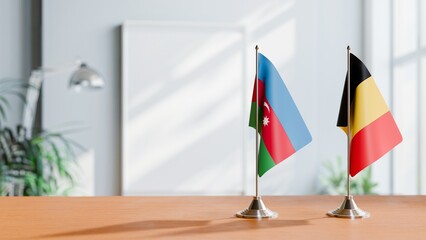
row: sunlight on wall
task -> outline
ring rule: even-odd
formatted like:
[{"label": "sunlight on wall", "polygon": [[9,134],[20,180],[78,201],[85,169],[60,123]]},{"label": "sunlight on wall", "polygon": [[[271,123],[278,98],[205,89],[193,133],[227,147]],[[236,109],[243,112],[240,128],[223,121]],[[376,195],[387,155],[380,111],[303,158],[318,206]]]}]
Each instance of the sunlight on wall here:
[{"label": "sunlight on wall", "polygon": [[240,21],[238,23],[247,27],[248,31],[254,31],[259,29],[264,28],[272,21],[272,22],[276,19],[281,17],[290,10],[294,5],[294,0],[282,2],[270,1],[266,1],[259,5],[255,11],[251,13]]},{"label": "sunlight on wall", "polygon": [[[248,127],[248,116],[255,72],[255,55],[254,46],[258,43],[261,52],[271,60],[282,76],[311,132],[315,137],[318,112],[317,105],[329,95],[317,95],[318,82],[335,82],[333,78],[317,76],[317,60],[325,57],[317,55],[316,8],[305,10],[304,4],[315,4],[313,0],[298,4],[294,1],[268,1],[250,10],[233,25],[219,23],[198,29],[203,23],[191,23],[186,26],[177,22],[154,24],[150,22],[141,22],[141,29],[124,27],[134,39],[124,38],[123,44],[132,46],[124,50],[124,78],[128,80],[125,94],[128,104],[123,103],[125,118],[124,135],[123,191],[124,195],[145,194],[151,195],[200,194],[243,194],[250,195],[254,193],[255,163],[254,130]],[[317,184],[321,159],[316,153],[319,142],[315,141],[269,171],[260,181],[262,194],[302,194],[313,193]],[[323,113],[331,116],[337,109],[325,109]],[[326,127],[335,130],[334,123]],[[304,172],[307,177],[301,177],[300,172]],[[340,88],[335,94],[340,96]],[[336,155],[334,148],[332,158]],[[345,41],[339,38],[338,43]]]},{"label": "sunlight on wall", "polygon": [[394,22],[395,26],[394,36],[394,57],[400,57],[406,54],[411,53],[415,51],[417,47],[417,10],[417,0],[400,0],[396,1],[395,0],[394,13],[395,18]]},{"label": "sunlight on wall", "polygon": [[[262,46],[262,52],[268,53],[268,57],[274,59],[274,65],[282,71],[285,71],[281,69],[288,69],[288,67],[283,67],[289,64],[290,60],[294,60],[294,58],[296,47],[295,39],[296,31],[296,23],[295,19],[289,19],[288,21],[284,22],[278,26],[273,29],[265,35],[261,36],[257,42]],[[276,46],[280,46],[278,51]],[[292,80],[286,80],[287,83]]]},{"label": "sunlight on wall", "polygon": [[424,152],[422,145],[424,144],[425,135],[421,135],[422,125],[424,121],[421,117],[424,110],[424,106],[422,102],[422,97],[424,93],[422,89],[423,82],[421,68],[421,57],[425,52],[421,50],[423,35],[420,28],[424,7],[422,9],[423,1],[417,0],[411,0],[405,1],[399,0],[395,0],[393,11],[394,15],[392,21],[394,30],[393,39],[393,60],[392,65],[394,73],[393,83],[394,87],[393,92],[394,112],[404,138],[402,144],[394,150],[394,167],[393,171],[394,183],[394,188],[393,190],[395,194],[419,194],[424,183],[421,181],[425,173],[422,169],[422,156]]},{"label": "sunlight on wall", "polygon": [[423,163],[425,155],[424,146],[426,135],[424,131],[425,107],[426,101],[424,97],[426,90],[421,60],[426,52],[421,46],[425,40],[423,28],[425,19],[426,4],[421,0],[397,0],[391,1],[381,0],[368,2],[366,8],[371,10],[366,21],[372,22],[366,28],[367,38],[366,52],[373,64],[373,72],[378,73],[376,78],[381,88],[403,136],[403,141],[381,160],[373,165],[373,176],[379,184],[378,190],[379,194],[425,194],[426,170]]},{"label": "sunlight on wall", "polygon": [[394,190],[396,194],[417,194],[417,183],[418,173],[417,168],[418,150],[417,148],[418,132],[417,126],[418,114],[417,82],[417,66],[414,62],[410,62],[395,69],[394,89],[396,89],[394,95],[394,114],[402,135],[403,137],[403,142],[394,150],[395,158],[394,157],[395,165],[394,171],[395,183],[395,188]]},{"label": "sunlight on wall", "polygon": [[[236,28],[231,26],[228,33],[226,30],[227,26],[222,26],[218,25],[217,28],[222,33],[216,33],[209,37],[202,43],[196,48],[191,50],[187,52],[185,58],[175,66],[172,77],[176,79],[182,78],[190,74],[195,71],[203,65],[208,63],[212,61],[216,55],[220,54],[225,51],[229,51],[231,46],[236,46],[232,48],[245,47],[242,43],[242,35],[244,30],[241,26],[240,34],[235,32]],[[214,25],[211,27],[216,28]],[[203,32],[201,29],[198,31]],[[229,69],[233,71],[233,69]]]}]

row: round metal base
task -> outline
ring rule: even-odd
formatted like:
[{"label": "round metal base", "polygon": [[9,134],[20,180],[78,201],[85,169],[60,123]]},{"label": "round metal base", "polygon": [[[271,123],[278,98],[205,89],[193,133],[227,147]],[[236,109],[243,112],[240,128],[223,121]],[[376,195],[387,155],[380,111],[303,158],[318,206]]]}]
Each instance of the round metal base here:
[{"label": "round metal base", "polygon": [[348,196],[345,196],[345,198],[341,206],[341,207],[327,213],[327,215],[331,217],[348,218],[352,219],[359,218],[366,218],[371,217],[369,213],[364,211],[357,207],[352,195]]},{"label": "round metal base", "polygon": [[244,218],[254,218],[258,219],[267,218],[275,218],[279,215],[277,213],[272,211],[267,208],[266,207],[260,197],[254,197],[249,207],[246,209],[237,213],[236,214],[237,217]]}]

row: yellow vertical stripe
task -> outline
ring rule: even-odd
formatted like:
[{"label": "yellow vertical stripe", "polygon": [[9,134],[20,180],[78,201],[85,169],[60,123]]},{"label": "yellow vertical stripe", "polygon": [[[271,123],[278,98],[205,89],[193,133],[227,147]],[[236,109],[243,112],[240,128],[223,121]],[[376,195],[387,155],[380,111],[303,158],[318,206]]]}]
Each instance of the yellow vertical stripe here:
[{"label": "yellow vertical stripe", "polygon": [[352,137],[358,132],[365,127],[384,114],[389,111],[385,101],[383,98],[372,77],[369,78],[361,82],[356,88],[354,101],[352,102],[351,129],[351,133]]}]

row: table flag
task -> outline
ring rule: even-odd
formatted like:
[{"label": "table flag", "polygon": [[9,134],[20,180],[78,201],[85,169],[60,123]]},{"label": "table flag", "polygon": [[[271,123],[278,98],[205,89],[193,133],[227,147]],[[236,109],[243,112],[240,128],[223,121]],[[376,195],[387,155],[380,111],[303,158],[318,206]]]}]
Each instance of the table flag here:
[{"label": "table flag", "polygon": [[[402,136],[395,122],[393,117],[371,75],[366,67],[361,60],[351,53],[350,56],[350,64],[351,84],[350,88],[351,114],[350,124],[351,128],[350,165],[350,174],[352,177],[377,160],[397,145],[402,141]],[[338,119],[337,123],[347,134],[347,75],[343,92]]]},{"label": "table flag", "polygon": [[256,104],[258,104],[259,123],[258,130],[261,136],[261,140],[259,148],[258,173],[261,176],[274,166],[287,158],[307,144],[311,142],[312,138],[288,90],[275,67],[265,56],[259,53],[258,56],[258,81],[259,85],[258,90],[258,103],[256,97],[256,81],[254,86],[250,116],[249,126],[256,128]]}]

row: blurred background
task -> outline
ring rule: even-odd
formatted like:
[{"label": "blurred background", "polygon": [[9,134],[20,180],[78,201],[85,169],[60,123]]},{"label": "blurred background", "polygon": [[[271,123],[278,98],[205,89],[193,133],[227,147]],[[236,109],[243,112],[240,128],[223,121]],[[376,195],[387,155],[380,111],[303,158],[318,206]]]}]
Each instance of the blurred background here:
[{"label": "blurred background", "polygon": [[[352,181],[354,192],[358,194],[426,194],[425,129],[426,107],[426,2],[419,0],[378,0],[374,1],[324,0],[244,0],[227,1],[165,0],[154,1],[142,0],[0,0],[0,77],[5,83],[0,86],[1,100],[6,118],[2,118],[2,195],[252,195],[254,191],[255,163],[254,130],[248,127],[248,117],[255,71],[255,44],[274,63],[286,84],[313,137],[313,141],[291,157],[267,172],[260,180],[260,194],[266,195],[340,194],[344,192],[346,161],[346,136],[336,125],[346,70],[346,48],[349,44],[353,51],[368,67],[391,110],[404,138],[403,142]],[[101,76],[105,84],[102,89],[74,91],[69,88],[73,64],[77,58],[85,61]],[[34,111],[33,134],[20,134],[16,126],[23,123],[29,105]],[[28,81],[38,67],[56,69],[48,73],[44,69],[38,77],[42,82],[38,101],[29,95],[39,91]],[[7,136],[5,129],[11,129],[13,137]],[[10,90],[15,81],[23,84]],[[16,153],[8,156],[8,148]],[[15,93],[22,91],[23,97]]]}]

